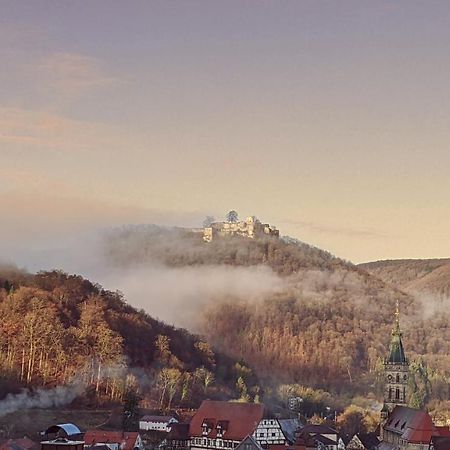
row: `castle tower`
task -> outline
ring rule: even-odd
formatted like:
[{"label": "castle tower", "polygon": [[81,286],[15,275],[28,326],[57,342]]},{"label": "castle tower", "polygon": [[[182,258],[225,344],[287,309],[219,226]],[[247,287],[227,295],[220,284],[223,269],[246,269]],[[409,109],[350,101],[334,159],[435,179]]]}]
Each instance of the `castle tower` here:
[{"label": "castle tower", "polygon": [[402,333],[400,329],[399,318],[399,304],[397,299],[394,326],[392,332],[389,355],[384,364],[385,383],[384,398],[384,405],[381,413],[383,418],[386,418],[396,405],[406,406],[407,404],[409,363],[405,355],[402,340]]}]

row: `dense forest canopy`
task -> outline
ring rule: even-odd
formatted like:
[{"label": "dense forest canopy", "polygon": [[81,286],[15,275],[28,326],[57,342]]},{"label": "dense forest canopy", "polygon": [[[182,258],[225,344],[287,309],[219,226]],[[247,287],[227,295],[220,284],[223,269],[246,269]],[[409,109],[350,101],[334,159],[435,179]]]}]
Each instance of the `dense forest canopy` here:
[{"label": "dense forest canopy", "polygon": [[[235,361],[212,349],[208,343],[185,330],[169,326],[126,304],[120,293],[108,291],[79,276],[66,274],[60,271],[44,272],[33,275],[6,267],[0,274],[0,398],[24,386],[33,387],[43,386],[48,388],[82,379],[87,392],[97,399],[120,401],[130,385],[148,397],[148,401],[161,407],[168,407],[174,402],[196,405],[205,395],[229,398],[239,396],[239,391],[235,385],[245,364]],[[248,387],[252,389],[255,379],[253,375],[247,377]]]},{"label": "dense forest canopy", "polygon": [[177,228],[167,229],[151,226],[142,226],[115,230],[106,239],[105,250],[113,263],[121,266],[158,263],[173,267],[215,265],[247,266],[266,265],[282,277],[283,285],[277,292],[263,296],[256,301],[248,301],[223,295],[210,303],[203,314],[202,330],[209,342],[236,358],[245,358],[268,383],[298,383],[343,394],[367,393],[372,392],[381,399],[382,364],[388,348],[396,299],[400,301],[404,343],[409,358],[427,366],[427,380],[416,383],[432,386],[427,392],[423,392],[422,404],[432,400],[444,402],[449,400],[450,352],[450,318],[447,310],[433,311],[430,304],[428,309],[411,294],[405,292],[358,267],[321,250],[291,238],[248,239],[239,237],[221,238],[207,244],[203,243],[201,234]]}]

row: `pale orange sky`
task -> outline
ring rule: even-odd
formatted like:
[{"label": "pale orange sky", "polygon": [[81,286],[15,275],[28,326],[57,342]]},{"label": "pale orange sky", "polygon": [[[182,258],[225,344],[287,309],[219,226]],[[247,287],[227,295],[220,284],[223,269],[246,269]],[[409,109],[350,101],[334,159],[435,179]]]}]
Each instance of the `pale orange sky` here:
[{"label": "pale orange sky", "polygon": [[288,234],[355,262],[392,258],[450,257],[450,189],[450,74],[450,7],[447,2],[385,1],[192,1],[68,2],[0,0],[0,157],[0,243],[4,249],[0,259],[15,260],[16,249],[51,245],[52,238],[100,227],[149,222],[172,225],[200,225],[206,213],[220,218],[231,208],[243,215],[255,215],[278,226],[282,234]]}]

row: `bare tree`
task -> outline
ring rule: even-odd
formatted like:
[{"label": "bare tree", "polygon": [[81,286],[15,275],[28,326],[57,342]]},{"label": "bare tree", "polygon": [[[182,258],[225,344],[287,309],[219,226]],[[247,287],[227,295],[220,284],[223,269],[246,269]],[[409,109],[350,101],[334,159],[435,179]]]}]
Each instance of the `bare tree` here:
[{"label": "bare tree", "polygon": [[207,216],[206,216],[203,222],[203,227],[205,227],[206,228],[211,226],[211,224],[215,222],[215,218],[213,216],[209,215]]}]

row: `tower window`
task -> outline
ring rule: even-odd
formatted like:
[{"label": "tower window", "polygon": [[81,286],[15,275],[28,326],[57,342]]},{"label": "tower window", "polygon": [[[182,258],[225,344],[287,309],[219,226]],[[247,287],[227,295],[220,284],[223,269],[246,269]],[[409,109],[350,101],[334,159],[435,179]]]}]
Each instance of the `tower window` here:
[{"label": "tower window", "polygon": [[400,381],[400,374],[397,373],[396,376],[396,382],[399,383]]},{"label": "tower window", "polygon": [[396,388],[396,400],[399,400],[400,398],[400,389],[398,388]]}]

